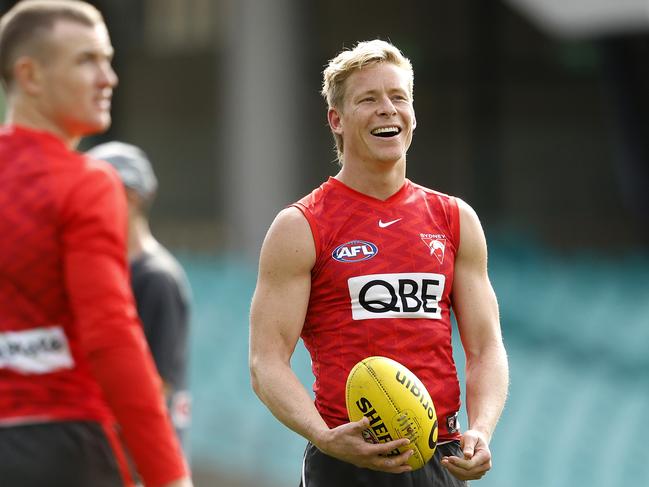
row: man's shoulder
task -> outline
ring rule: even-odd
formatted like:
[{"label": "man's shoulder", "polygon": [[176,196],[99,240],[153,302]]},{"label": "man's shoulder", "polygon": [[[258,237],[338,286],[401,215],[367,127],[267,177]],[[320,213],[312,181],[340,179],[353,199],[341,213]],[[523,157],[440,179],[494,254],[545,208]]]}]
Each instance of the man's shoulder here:
[{"label": "man's shoulder", "polygon": [[79,153],[71,152],[67,157],[65,161],[61,160],[52,166],[50,176],[54,182],[65,214],[71,216],[96,215],[98,210],[107,217],[112,214],[114,220],[118,212],[120,213],[126,209],[126,201],[122,183],[114,170],[106,162],[93,160]]},{"label": "man's shoulder", "polygon": [[185,273],[179,261],[170,251],[158,243],[155,248],[146,250],[136,259],[131,264],[131,273],[134,280],[139,278],[159,280],[171,282],[185,281]]},{"label": "man's shoulder", "polygon": [[448,200],[455,199],[455,196],[445,193],[435,189],[430,188],[414,182],[410,180],[406,180],[411,192],[418,192],[424,195],[431,197],[435,197],[440,198],[444,200]]},{"label": "man's shoulder", "polygon": [[13,136],[17,139],[13,146],[17,160],[21,160],[27,165],[31,165],[34,169],[46,172],[51,176],[61,181],[62,187],[69,186],[73,187],[78,183],[103,185],[107,184],[117,186],[121,185],[115,170],[105,161],[96,160],[76,151],[68,149],[62,143],[58,143],[52,136],[34,136],[30,137],[20,133]]},{"label": "man's shoulder", "polygon": [[14,126],[2,126],[0,130],[0,151],[3,161],[9,162],[18,170],[25,172],[35,171],[42,172],[50,171],[54,168],[64,167],[74,160],[74,153],[67,149],[63,143],[53,135],[46,132],[41,132]]},{"label": "man's shoulder", "polygon": [[296,202],[292,206],[309,207],[314,205],[322,201],[325,196],[332,191],[335,187],[335,183],[332,182],[334,178],[330,178],[307,194],[302,197]]},{"label": "man's shoulder", "polygon": [[108,182],[112,185],[122,186],[122,184],[116,171],[109,163],[101,160],[94,159],[84,154],[73,151],[70,162],[75,168],[79,176],[92,181],[101,182]]},{"label": "man's shoulder", "polygon": [[110,165],[102,161],[93,160],[78,152],[68,149],[61,140],[51,133],[13,126],[2,126],[0,130],[0,169],[5,176],[5,180],[17,187],[24,187],[28,182],[32,188],[38,185],[42,194],[49,195],[56,208],[76,208],[81,210],[96,201],[100,200],[103,195],[116,193],[121,184],[117,175]]},{"label": "man's shoulder", "polygon": [[[132,286],[139,306],[145,301],[153,299],[156,303],[161,299],[181,303],[186,307],[190,305],[192,290],[187,276],[179,261],[162,245],[158,245],[155,249],[146,250],[136,259],[131,262],[130,269]],[[169,301],[169,305],[174,304]]]}]

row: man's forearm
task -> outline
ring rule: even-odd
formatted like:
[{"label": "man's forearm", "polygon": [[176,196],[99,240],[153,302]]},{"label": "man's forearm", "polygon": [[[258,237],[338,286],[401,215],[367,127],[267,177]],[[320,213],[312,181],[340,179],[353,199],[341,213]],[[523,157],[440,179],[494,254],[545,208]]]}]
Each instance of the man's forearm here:
[{"label": "man's forearm", "polygon": [[467,357],[466,380],[466,399],[469,428],[478,430],[485,434],[486,440],[490,441],[493,432],[503,409],[506,400],[509,381],[509,374],[506,353],[501,343],[487,348],[475,357]]},{"label": "man's forearm", "polygon": [[329,429],[315,407],[313,400],[290,367],[283,365],[270,365],[265,364],[251,367],[252,384],[255,392],[277,419],[289,428],[302,436],[317,446],[322,433]]}]

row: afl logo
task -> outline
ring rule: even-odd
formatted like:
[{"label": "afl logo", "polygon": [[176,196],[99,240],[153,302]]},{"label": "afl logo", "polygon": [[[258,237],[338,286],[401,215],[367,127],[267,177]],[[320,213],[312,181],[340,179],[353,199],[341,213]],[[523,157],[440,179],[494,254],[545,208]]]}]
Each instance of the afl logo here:
[{"label": "afl logo", "polygon": [[359,240],[353,240],[337,247],[332,253],[332,257],[339,262],[352,263],[367,260],[375,256],[378,252],[378,247],[374,244],[370,242]]}]

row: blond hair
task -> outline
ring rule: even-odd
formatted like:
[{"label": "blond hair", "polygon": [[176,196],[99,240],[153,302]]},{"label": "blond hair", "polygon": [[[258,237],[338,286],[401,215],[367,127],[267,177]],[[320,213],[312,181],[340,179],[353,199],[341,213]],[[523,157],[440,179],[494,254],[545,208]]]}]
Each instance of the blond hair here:
[{"label": "blond hair", "polygon": [[33,55],[39,47],[39,43],[43,40],[43,32],[52,29],[56,22],[63,20],[79,23],[90,27],[105,23],[101,14],[93,5],[80,0],[23,0],[17,4],[4,15],[0,21],[0,77],[5,87],[10,87],[13,81],[13,72],[14,64],[18,58],[26,53]]},{"label": "blond hair", "polygon": [[[345,95],[345,83],[351,74],[363,67],[380,63],[392,63],[405,71],[409,79],[409,92],[411,99],[413,98],[414,80],[414,73],[410,60],[403,55],[399,49],[392,44],[383,40],[375,39],[376,40],[358,42],[352,49],[340,52],[337,56],[330,60],[323,73],[323,82],[321,94],[326,99],[329,109],[334,108],[341,111],[344,103]],[[341,136],[332,132],[335,142],[338,159],[342,164],[343,146],[343,141]]]}]

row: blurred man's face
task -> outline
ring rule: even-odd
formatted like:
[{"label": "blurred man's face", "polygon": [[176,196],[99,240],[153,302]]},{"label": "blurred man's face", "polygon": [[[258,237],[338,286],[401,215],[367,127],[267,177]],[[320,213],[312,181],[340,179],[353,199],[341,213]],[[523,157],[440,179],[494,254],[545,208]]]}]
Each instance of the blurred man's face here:
[{"label": "blurred man's face", "polygon": [[55,127],[65,137],[71,138],[84,136],[104,131],[110,126],[111,120],[110,111],[113,88],[117,85],[117,77],[111,66],[113,50],[106,27],[103,23],[92,27],[70,21],[58,21],[47,35],[46,57],[36,62],[37,69],[41,75],[37,100],[39,110]]},{"label": "blurred man's face", "polygon": [[351,74],[345,82],[345,96],[342,110],[330,110],[329,118],[332,129],[343,137],[345,165],[351,160],[391,163],[404,159],[412,140],[413,131],[416,125],[413,104],[410,94],[408,75],[403,69],[391,63],[384,62],[364,67]]}]

